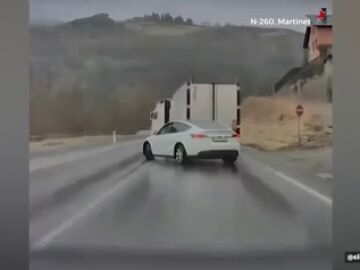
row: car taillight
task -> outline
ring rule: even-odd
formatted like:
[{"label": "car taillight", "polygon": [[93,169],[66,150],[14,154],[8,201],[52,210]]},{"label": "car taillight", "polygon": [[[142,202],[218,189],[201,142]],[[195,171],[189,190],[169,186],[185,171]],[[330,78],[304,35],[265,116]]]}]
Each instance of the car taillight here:
[{"label": "car taillight", "polygon": [[195,139],[200,139],[208,137],[204,134],[200,133],[196,134],[191,134],[191,137]]},{"label": "car taillight", "polygon": [[231,136],[234,138],[240,138],[240,134],[239,133],[235,133]]}]

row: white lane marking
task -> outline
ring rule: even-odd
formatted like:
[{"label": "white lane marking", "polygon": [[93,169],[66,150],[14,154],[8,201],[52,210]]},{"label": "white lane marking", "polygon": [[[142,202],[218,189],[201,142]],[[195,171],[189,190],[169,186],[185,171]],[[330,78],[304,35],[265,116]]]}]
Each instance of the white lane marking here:
[{"label": "white lane marking", "polygon": [[332,199],[305,185],[300,182],[300,181],[270,167],[249,156],[248,154],[244,154],[247,158],[262,166],[269,171],[270,171],[289,183],[290,183],[308,193],[314,196],[323,202],[329,205],[330,206],[332,206]]},{"label": "white lane marking", "polygon": [[126,146],[139,143],[138,139],[136,141],[125,142],[116,145],[112,145],[94,149],[88,150],[83,150],[76,152],[69,152],[59,155],[51,157],[42,157],[30,159],[29,164],[29,173],[40,169],[47,168],[53,166],[62,164],[68,162],[92,156],[109,151],[115,149]]},{"label": "white lane marking", "polygon": [[272,172],[283,179],[299,188],[308,193],[314,196],[320,200],[331,206],[332,204],[332,199],[307,186],[303,184],[299,181],[287,175],[272,168],[271,167],[265,166],[266,169]]},{"label": "white lane marking", "polygon": [[[57,227],[48,233],[37,242],[33,245],[32,250],[37,250],[45,248],[50,242],[59,236],[67,230],[73,226],[97,207],[104,202],[110,197],[121,189],[125,185],[129,184],[129,178],[128,181],[124,180],[120,180],[117,184],[107,191],[103,193],[94,201],[85,206],[84,208],[77,212],[68,219],[63,222]],[[131,172],[138,166],[143,162],[139,162],[132,166],[123,173],[124,175]],[[130,175],[126,176],[130,178]]]}]

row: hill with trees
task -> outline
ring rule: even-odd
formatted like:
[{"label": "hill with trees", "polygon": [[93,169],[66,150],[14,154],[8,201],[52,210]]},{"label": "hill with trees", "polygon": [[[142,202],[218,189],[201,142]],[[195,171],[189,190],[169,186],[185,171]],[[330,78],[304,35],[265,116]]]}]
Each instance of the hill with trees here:
[{"label": "hill with trees", "polygon": [[169,13],[153,13],[150,15],[145,15],[142,17],[137,17],[127,20],[129,22],[144,22],[161,23],[168,24],[187,25],[194,25],[193,19],[189,18],[185,19],[181,16],[173,16]]},{"label": "hill with trees", "polygon": [[[238,79],[246,95],[266,95],[270,93],[272,85],[281,78],[283,74],[291,68],[301,64],[303,57],[302,42],[303,34],[289,30],[232,26],[210,27],[194,26],[192,20],[168,14],[154,14],[122,22],[115,21],[106,14],[101,14],[54,26],[31,26],[30,101],[30,122],[31,134],[63,133],[76,134],[80,133],[93,134],[108,133],[115,129],[124,135],[149,128],[149,113],[159,98],[171,96],[179,85],[190,76],[202,81],[220,81],[233,82]],[[184,31],[177,35],[163,33],[155,36],[141,30],[135,31],[128,27],[129,21],[134,25],[145,23],[156,28],[162,26],[168,29],[194,29],[191,31]]]}]

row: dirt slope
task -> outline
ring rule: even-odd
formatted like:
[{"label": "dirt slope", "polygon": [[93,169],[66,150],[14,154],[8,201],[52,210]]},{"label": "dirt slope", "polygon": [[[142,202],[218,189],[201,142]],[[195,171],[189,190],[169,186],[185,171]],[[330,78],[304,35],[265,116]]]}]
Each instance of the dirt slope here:
[{"label": "dirt slope", "polygon": [[[298,147],[298,120],[295,112],[295,108],[298,103],[295,98],[289,97],[249,97],[244,101],[242,112],[241,139],[242,144],[258,148],[264,150],[273,151]],[[332,125],[332,104],[320,101],[303,101],[304,113],[301,123],[302,143],[301,148],[321,147],[331,145]]]}]

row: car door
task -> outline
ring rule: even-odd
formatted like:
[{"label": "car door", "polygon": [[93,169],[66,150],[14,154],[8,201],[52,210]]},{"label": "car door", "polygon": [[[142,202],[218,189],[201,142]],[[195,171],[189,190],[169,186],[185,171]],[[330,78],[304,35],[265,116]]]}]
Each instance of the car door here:
[{"label": "car door", "polygon": [[165,134],[161,135],[161,145],[160,147],[163,154],[163,155],[168,156],[173,156],[173,145],[174,138],[176,135],[177,130],[175,128],[174,123],[169,123],[169,125],[167,127]]},{"label": "car door", "polygon": [[170,137],[172,132],[174,132],[172,123],[167,124],[161,128],[157,134],[153,136],[151,144],[152,144],[152,148],[154,155],[168,156],[170,152],[169,150],[171,146],[169,144]]}]

